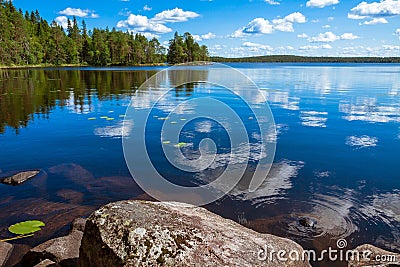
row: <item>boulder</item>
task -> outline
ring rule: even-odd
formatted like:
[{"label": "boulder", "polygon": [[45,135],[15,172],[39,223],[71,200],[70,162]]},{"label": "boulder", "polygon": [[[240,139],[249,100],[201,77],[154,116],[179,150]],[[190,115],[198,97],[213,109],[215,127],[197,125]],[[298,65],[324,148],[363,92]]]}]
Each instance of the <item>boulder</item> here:
[{"label": "boulder", "polygon": [[365,244],[357,247],[353,250],[354,254],[356,255],[354,259],[348,261],[348,267],[355,267],[368,266],[379,267],[400,266],[400,254],[395,253],[387,251],[369,244]]},{"label": "boulder", "polygon": [[5,265],[5,264],[9,258],[13,249],[13,245],[10,244],[5,242],[0,242],[0,267],[6,266]]},{"label": "boulder", "polygon": [[34,171],[28,171],[20,172],[14,175],[4,178],[3,177],[0,181],[5,184],[12,185],[19,185],[34,177],[35,176],[41,172],[37,170],[32,170]]},{"label": "boulder", "polygon": [[61,266],[56,263],[48,259],[47,259],[43,261],[34,266],[35,267],[59,267]]},{"label": "boulder", "polygon": [[[78,265],[82,267],[91,266],[156,266],[160,265],[175,266],[297,266],[310,266],[307,260],[294,260],[287,256],[291,252],[302,256],[303,248],[292,240],[267,234],[258,233],[235,222],[221,217],[202,208],[186,204],[171,202],[121,201],[108,204],[96,211],[88,218],[81,244]],[[284,259],[278,260],[276,253],[281,250],[286,252]]]},{"label": "boulder", "polygon": [[79,255],[79,249],[81,242],[83,232],[75,230],[72,230],[69,235],[49,240],[33,248],[22,258],[21,265],[24,266],[33,266],[47,259],[48,259],[58,264],[63,267],[76,267]]},{"label": "boulder", "polygon": [[75,219],[72,223],[72,230],[70,231],[75,231],[75,230],[83,232],[85,228],[86,223],[86,219],[82,218],[79,218]]}]

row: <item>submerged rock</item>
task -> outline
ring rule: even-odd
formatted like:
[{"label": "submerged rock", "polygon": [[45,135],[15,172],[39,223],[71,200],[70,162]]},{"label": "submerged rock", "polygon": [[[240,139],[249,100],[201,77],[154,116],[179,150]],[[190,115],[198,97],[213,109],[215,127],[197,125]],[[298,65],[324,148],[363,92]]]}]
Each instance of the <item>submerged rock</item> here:
[{"label": "submerged rock", "polygon": [[56,263],[48,259],[47,259],[43,261],[34,266],[35,267],[59,267],[61,266]]},{"label": "submerged rock", "polygon": [[365,244],[359,246],[353,250],[359,252],[355,254],[360,256],[348,261],[348,267],[359,267],[364,266],[383,267],[396,266],[400,266],[400,254],[395,253],[387,251],[369,244]]},{"label": "submerged rock", "polygon": [[69,235],[49,240],[44,243],[37,246],[33,248],[22,258],[21,265],[28,267],[33,266],[47,259],[52,261],[63,267],[76,267],[79,255],[79,249],[81,242],[83,232],[75,230],[73,230]]},{"label": "submerged rock", "polygon": [[314,227],[316,223],[316,221],[310,218],[303,218],[305,217],[299,219],[299,224],[305,227]]},{"label": "submerged rock", "polygon": [[[310,266],[308,261],[296,261],[289,258],[285,261],[279,261],[275,253],[283,249],[287,253],[294,251],[302,255],[303,251],[302,247],[293,241],[283,238],[267,234],[261,234],[246,228],[235,222],[221,217],[202,208],[180,203],[166,202],[131,201],[121,201],[106,205],[93,213],[87,220],[81,245],[78,266],[117,266],[155,266],[160,265],[179,266]],[[264,256],[267,248],[269,252],[275,251],[271,258]]]},{"label": "submerged rock", "polygon": [[20,172],[16,174],[9,177],[3,178],[0,181],[5,184],[12,185],[19,185],[34,177],[41,172],[37,170],[32,170],[34,171],[28,171]]},{"label": "submerged rock", "polygon": [[0,242],[0,267],[6,266],[5,265],[5,264],[9,258],[13,249],[13,245],[10,244],[5,242]]}]

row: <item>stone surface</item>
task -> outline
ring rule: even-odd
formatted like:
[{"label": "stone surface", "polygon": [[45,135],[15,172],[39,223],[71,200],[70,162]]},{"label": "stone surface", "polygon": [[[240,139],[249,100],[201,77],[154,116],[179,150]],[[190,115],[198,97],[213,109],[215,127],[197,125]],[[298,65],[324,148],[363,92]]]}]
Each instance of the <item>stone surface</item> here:
[{"label": "stone surface", "polygon": [[61,266],[56,263],[48,259],[47,259],[43,261],[34,266],[35,267],[59,267]]},{"label": "stone surface", "polygon": [[31,249],[23,258],[21,264],[23,266],[33,266],[37,264],[46,259],[48,259],[58,264],[63,267],[76,267],[79,254],[79,249],[81,242],[83,232],[74,230],[69,235],[49,240],[44,243],[37,246]]},{"label": "stone surface", "polygon": [[351,267],[372,266],[379,267],[400,266],[400,254],[395,253],[387,251],[369,244],[365,244],[353,249],[359,253],[355,254],[360,256],[357,260],[357,258],[348,262],[348,266]]},{"label": "stone surface", "polygon": [[76,231],[75,230],[83,232],[85,228],[86,223],[86,219],[82,218],[79,218],[75,219],[72,223],[72,231]]},{"label": "stone surface", "polygon": [[13,249],[13,245],[10,244],[5,242],[0,242],[0,267],[3,267],[9,258]]},{"label": "stone surface", "polygon": [[37,175],[41,171],[35,170],[31,171],[28,171],[20,172],[14,175],[4,178],[3,177],[0,181],[5,184],[12,185],[19,185],[23,183]]},{"label": "stone surface", "polygon": [[[293,261],[286,255],[287,261],[278,261],[276,255],[279,250],[283,250],[287,253],[294,251],[302,255],[303,250],[300,245],[288,239],[282,238],[267,234],[261,234],[246,228],[230,220],[225,219],[202,208],[180,203],[164,202],[132,201],[121,201],[106,205],[93,213],[88,219],[81,245],[78,266],[156,266],[160,265],[173,266],[297,266],[310,266],[308,261]],[[268,252],[276,251],[272,259],[259,253],[264,252],[266,247]]]}]

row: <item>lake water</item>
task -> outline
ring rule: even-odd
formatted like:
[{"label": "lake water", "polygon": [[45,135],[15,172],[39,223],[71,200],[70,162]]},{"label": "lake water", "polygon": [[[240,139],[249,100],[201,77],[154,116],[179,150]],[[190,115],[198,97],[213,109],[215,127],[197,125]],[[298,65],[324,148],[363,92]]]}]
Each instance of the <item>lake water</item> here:
[{"label": "lake water", "polygon": [[[230,64],[254,81],[268,101],[276,123],[277,141],[275,160],[268,177],[256,192],[232,191],[221,199],[206,206],[210,210],[256,230],[291,238],[305,247],[320,250],[335,246],[338,239],[345,238],[348,249],[364,243],[371,243],[383,248],[400,252],[400,171],[398,153],[400,149],[400,65],[370,64],[241,64]],[[35,245],[50,237],[65,233],[70,222],[76,217],[85,216],[101,205],[112,201],[131,198],[150,199],[134,182],[125,163],[121,139],[126,126],[124,115],[131,100],[138,107],[143,107],[150,95],[139,91],[140,85],[163,67],[128,68],[75,68],[0,70],[0,177],[6,176],[22,170],[41,169],[40,175],[22,185],[13,187],[0,184],[0,237],[10,237],[7,228],[10,224],[29,219],[38,219],[46,222],[46,228],[33,237],[15,242],[22,244]],[[197,120],[185,129],[182,142],[193,145],[182,148],[189,157],[195,157],[199,147],[198,141],[206,137],[216,140],[218,154],[226,153],[226,134],[216,122]],[[172,90],[164,105],[174,106],[186,100],[207,94],[210,89],[199,84],[189,84]],[[197,184],[202,177],[211,177],[221,171],[218,166],[197,175],[188,176],[173,168],[163,168],[174,181],[183,184]],[[165,164],[159,142],[150,143],[146,146],[161,169]],[[163,125],[162,113],[151,115],[155,122],[149,126],[149,132],[156,131]],[[302,218],[309,218],[315,222],[315,227],[305,227],[298,222]],[[201,70],[203,79],[207,80],[207,66]],[[183,111],[181,117],[184,121],[189,111]],[[227,92],[221,91],[221,98],[227,98]]]}]

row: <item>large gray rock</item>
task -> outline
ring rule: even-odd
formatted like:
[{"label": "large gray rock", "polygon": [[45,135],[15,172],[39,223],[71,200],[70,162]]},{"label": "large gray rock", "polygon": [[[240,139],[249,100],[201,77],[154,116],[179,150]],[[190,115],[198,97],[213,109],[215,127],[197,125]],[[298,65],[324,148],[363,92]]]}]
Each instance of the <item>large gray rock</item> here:
[{"label": "large gray rock", "polygon": [[31,249],[22,259],[21,265],[29,267],[37,264],[47,259],[48,259],[58,264],[63,267],[76,267],[79,255],[79,248],[81,244],[81,240],[84,233],[73,229],[69,235],[49,240]]},{"label": "large gray rock", "polygon": [[[310,266],[308,261],[295,261],[288,259],[284,261],[278,261],[276,257],[279,250],[283,250],[287,253],[294,251],[302,255],[303,250],[301,246],[290,240],[267,234],[261,234],[246,228],[230,220],[225,219],[202,208],[180,203],[137,201],[121,201],[106,205],[93,213],[87,220],[81,245],[78,266],[84,267],[89,266],[155,266],[160,265],[177,266]],[[272,260],[260,253],[267,247],[269,254],[274,251]]]},{"label": "large gray rock", "polygon": [[372,267],[400,266],[400,254],[395,253],[387,251],[369,244],[361,245],[354,249],[355,255],[356,255],[354,259],[349,261],[348,264],[349,267],[374,266]]},{"label": "large gray rock", "polygon": [[13,245],[10,244],[5,242],[0,242],[0,267],[3,267],[7,261],[10,256],[13,249]]},{"label": "large gray rock", "polygon": [[31,171],[28,171],[20,172],[14,175],[1,179],[0,181],[5,184],[12,185],[18,185],[23,183],[37,175],[41,171],[35,170]]}]

